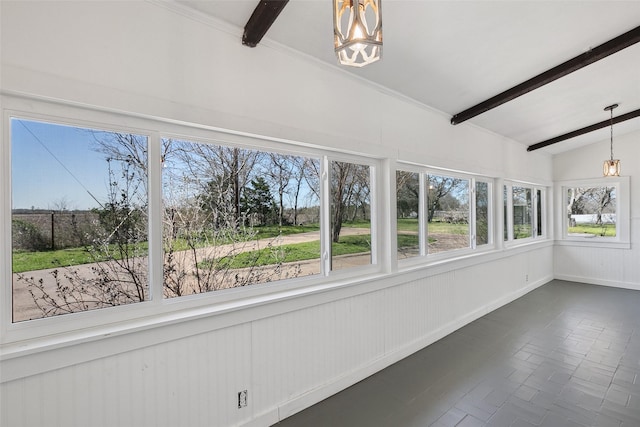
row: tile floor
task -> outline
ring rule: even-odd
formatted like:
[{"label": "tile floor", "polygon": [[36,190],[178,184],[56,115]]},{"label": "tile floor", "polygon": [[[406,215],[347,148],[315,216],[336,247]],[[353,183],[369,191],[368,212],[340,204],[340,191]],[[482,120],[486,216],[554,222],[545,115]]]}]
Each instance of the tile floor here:
[{"label": "tile floor", "polygon": [[598,426],[605,427],[640,427],[640,292],[556,280],[483,317],[424,349],[351,387],[279,423],[276,427],[355,427],[470,426],[526,427],[537,426],[560,427]]}]

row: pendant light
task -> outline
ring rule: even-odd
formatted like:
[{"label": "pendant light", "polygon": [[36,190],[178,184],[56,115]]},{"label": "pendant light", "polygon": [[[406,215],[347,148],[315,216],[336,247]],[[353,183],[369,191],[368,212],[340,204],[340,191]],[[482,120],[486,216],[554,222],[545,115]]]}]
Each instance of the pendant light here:
[{"label": "pendant light", "polygon": [[610,122],[610,127],[611,131],[610,135],[610,159],[604,161],[603,166],[603,176],[607,177],[620,175],[620,160],[616,159],[614,161],[613,152],[613,109],[617,108],[619,104],[614,104],[604,108],[605,111],[610,111],[611,115]]},{"label": "pendant light", "polygon": [[362,67],[381,59],[382,42],[381,0],[333,0],[334,10],[334,48],[340,64],[357,67]]}]

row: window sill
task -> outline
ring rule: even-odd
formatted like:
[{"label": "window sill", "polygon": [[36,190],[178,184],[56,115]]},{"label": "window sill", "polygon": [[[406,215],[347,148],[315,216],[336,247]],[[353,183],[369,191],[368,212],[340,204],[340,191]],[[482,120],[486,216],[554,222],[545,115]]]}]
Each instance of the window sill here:
[{"label": "window sill", "polygon": [[592,235],[589,237],[577,237],[571,238],[571,237],[555,241],[555,245],[562,246],[587,247],[593,247],[613,249],[631,249],[631,242],[611,241],[606,238],[602,238]]},{"label": "window sill", "polygon": [[399,263],[399,273],[408,273],[420,271],[423,277],[428,277],[438,275],[453,270],[470,267],[475,265],[493,261],[508,256],[552,246],[554,242],[549,239],[537,239],[501,248],[490,247],[482,250],[471,251],[455,256],[425,261],[425,257],[418,257],[405,260]]}]

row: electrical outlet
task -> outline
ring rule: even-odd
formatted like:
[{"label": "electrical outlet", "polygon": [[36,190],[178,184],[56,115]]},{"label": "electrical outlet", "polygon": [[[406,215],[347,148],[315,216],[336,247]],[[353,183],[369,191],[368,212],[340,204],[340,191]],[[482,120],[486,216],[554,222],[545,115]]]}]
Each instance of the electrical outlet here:
[{"label": "electrical outlet", "polygon": [[239,409],[247,406],[248,404],[248,392],[247,390],[243,390],[239,392],[238,393],[238,407]]},{"label": "electrical outlet", "polygon": [[525,282],[528,282],[529,281],[529,277],[527,273],[525,276]]}]

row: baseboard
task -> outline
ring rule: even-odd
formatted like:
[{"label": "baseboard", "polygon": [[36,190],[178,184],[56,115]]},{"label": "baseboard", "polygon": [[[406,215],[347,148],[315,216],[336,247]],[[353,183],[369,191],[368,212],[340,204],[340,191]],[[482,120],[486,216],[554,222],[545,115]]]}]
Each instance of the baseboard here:
[{"label": "baseboard", "polygon": [[295,414],[359,382],[381,370],[403,359],[435,342],[488,313],[507,304],[552,280],[552,275],[531,283],[497,299],[457,319],[426,335],[392,351],[377,359],[330,381],[319,387],[285,402],[276,409],[269,410],[257,416],[251,421],[242,425],[248,427],[268,426]]},{"label": "baseboard", "polygon": [[576,282],[591,284],[595,285],[604,286],[627,289],[636,290],[640,290],[640,283],[625,282],[619,281],[600,279],[590,277],[586,277],[573,275],[555,274],[555,279]]}]

